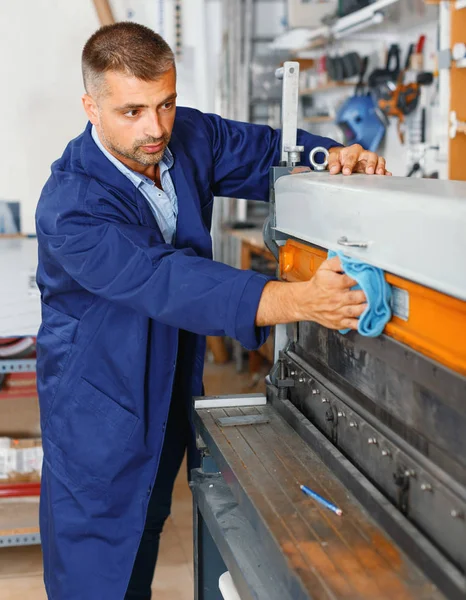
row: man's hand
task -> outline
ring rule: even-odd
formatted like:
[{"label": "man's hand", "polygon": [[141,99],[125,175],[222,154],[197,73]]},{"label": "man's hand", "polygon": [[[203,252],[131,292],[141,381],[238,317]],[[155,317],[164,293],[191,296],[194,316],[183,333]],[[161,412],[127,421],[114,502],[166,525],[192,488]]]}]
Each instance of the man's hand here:
[{"label": "man's hand", "polygon": [[392,173],[386,170],[386,162],[384,158],[378,156],[376,153],[365,150],[360,145],[356,144],[348,147],[334,147],[329,150],[328,168],[331,174],[338,174],[342,171],[344,175],[349,175],[352,173],[359,173],[383,175],[392,175]]},{"label": "man's hand", "polygon": [[367,307],[365,294],[361,291],[352,291],[351,288],[356,285],[355,281],[342,272],[341,262],[337,256],[324,262],[310,281],[305,283],[306,288],[300,308],[301,316],[300,320],[312,320],[330,329],[358,329],[358,318]]},{"label": "man's hand", "polygon": [[357,283],[342,272],[341,264],[338,256],[324,262],[310,281],[297,283],[269,282],[264,288],[259,305],[256,317],[256,325],[260,326],[301,321],[314,321],[330,329],[358,329],[358,317],[363,313],[367,306],[364,292],[350,290]]}]

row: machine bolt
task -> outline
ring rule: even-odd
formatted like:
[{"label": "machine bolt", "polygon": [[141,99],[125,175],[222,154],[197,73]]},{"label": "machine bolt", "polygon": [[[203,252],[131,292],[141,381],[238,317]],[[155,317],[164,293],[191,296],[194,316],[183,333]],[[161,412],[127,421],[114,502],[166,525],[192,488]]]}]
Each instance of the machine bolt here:
[{"label": "machine bolt", "polygon": [[312,391],[312,394],[315,395],[321,394],[320,393],[320,391],[319,390],[314,388]]},{"label": "machine bolt", "polygon": [[406,469],[404,473],[406,477],[415,478],[416,478],[416,472],[414,470],[410,469]]},{"label": "machine bolt", "polygon": [[290,375],[292,376],[296,376],[297,374],[297,372],[295,371],[290,371]]},{"label": "machine bolt", "polygon": [[433,490],[432,486],[431,485],[427,483],[423,483],[422,485],[421,483],[420,489],[423,491],[432,492]]},{"label": "machine bolt", "polygon": [[381,453],[383,457],[391,457],[391,451],[388,449],[383,449]]},{"label": "machine bolt", "polygon": [[328,403],[329,403],[329,400],[326,398],[322,398],[321,401],[323,404]]},{"label": "machine bolt", "polygon": [[358,428],[358,424],[355,422],[351,421],[349,424],[350,429],[351,428],[355,428],[356,429]]},{"label": "machine bolt", "polygon": [[368,438],[368,444],[373,445],[377,445],[377,439],[375,438]]},{"label": "machine bolt", "polygon": [[452,517],[458,519],[464,519],[464,513],[461,511],[454,509],[452,509],[450,514],[451,514]]},{"label": "machine bolt", "polygon": [[344,412],[342,411],[338,411],[337,414],[337,416],[341,418],[345,418],[346,416]]},{"label": "machine bolt", "polygon": [[298,379],[299,384],[300,383],[304,383],[306,380],[305,378],[301,377]]}]

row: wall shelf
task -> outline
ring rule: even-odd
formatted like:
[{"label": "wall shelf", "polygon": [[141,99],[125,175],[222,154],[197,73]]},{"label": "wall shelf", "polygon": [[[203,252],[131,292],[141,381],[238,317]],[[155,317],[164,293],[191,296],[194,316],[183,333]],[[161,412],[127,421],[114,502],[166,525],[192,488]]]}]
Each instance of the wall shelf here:
[{"label": "wall shelf", "polygon": [[[289,30],[275,39],[271,47],[277,49],[288,49],[297,52],[308,49],[320,47],[326,45],[331,39],[339,39],[368,28],[374,25],[379,25],[383,20],[383,14],[380,12],[401,0],[376,0],[375,2],[344,17],[337,19],[332,25],[319,27],[307,30],[303,28]],[[462,2],[465,0],[458,0],[457,1]]]},{"label": "wall shelf", "polygon": [[334,117],[328,116],[312,116],[308,117],[304,117],[303,120],[305,122],[318,124],[319,123],[327,123],[334,122]]},{"label": "wall shelf", "polygon": [[355,87],[355,83],[337,82],[329,82],[328,84],[314,88],[306,88],[299,91],[300,96],[307,96],[315,94],[328,92],[337,90],[341,90]]}]

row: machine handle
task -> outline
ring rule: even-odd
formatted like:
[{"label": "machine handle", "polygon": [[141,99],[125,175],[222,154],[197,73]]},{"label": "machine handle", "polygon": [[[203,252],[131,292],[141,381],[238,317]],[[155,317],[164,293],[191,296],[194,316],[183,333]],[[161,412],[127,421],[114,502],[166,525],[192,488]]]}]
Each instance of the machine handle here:
[{"label": "machine handle", "polygon": [[347,237],[343,236],[338,239],[337,243],[340,245],[347,247],[351,247],[366,248],[369,246],[369,242],[357,241],[349,241]]},{"label": "machine handle", "polygon": [[[316,147],[309,153],[309,159],[310,163],[315,171],[324,171],[327,169],[328,165],[329,151],[324,147]],[[324,155],[324,163],[318,163],[315,161],[315,157],[318,152]]]}]

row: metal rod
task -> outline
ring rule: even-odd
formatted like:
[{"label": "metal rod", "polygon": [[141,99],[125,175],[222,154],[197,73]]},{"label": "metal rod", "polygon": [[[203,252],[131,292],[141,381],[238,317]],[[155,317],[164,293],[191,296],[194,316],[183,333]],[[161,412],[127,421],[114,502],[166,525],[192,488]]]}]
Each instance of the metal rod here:
[{"label": "metal rod", "polygon": [[282,105],[282,131],[281,160],[283,165],[287,165],[289,161],[289,155],[288,153],[291,149],[296,147],[297,139],[298,105],[299,81],[299,62],[288,61],[284,63],[282,74],[283,78]]}]

